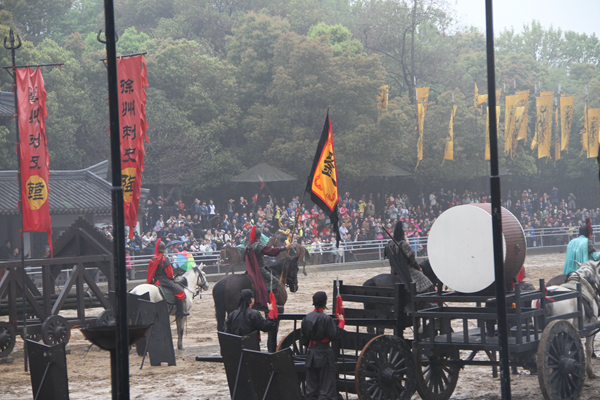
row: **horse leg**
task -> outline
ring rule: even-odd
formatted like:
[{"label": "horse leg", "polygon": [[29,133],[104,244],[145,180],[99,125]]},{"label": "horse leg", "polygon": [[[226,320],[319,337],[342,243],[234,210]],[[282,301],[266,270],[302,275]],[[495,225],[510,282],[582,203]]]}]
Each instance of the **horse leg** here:
[{"label": "horse leg", "polygon": [[187,317],[177,317],[176,319],[177,333],[178,336],[177,347],[178,350],[183,350],[183,346],[182,341],[183,340],[184,328]]},{"label": "horse leg", "polygon": [[593,351],[594,335],[586,336],[586,371],[588,378],[592,379],[597,377],[596,376],[593,370],[591,360]]}]

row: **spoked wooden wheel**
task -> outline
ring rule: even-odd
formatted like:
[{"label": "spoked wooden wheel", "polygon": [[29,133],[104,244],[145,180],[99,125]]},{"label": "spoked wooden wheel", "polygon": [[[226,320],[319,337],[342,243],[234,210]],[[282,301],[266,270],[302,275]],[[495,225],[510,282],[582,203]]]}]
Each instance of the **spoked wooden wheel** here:
[{"label": "spoked wooden wheel", "polygon": [[446,400],[450,398],[457,384],[460,369],[459,365],[451,362],[460,358],[460,354],[458,349],[428,349],[418,348],[415,354],[415,360],[417,372],[416,377],[416,384],[417,390],[422,399],[427,400]]},{"label": "spoked wooden wheel", "polygon": [[362,350],[357,362],[355,372],[355,380],[356,392],[361,400],[379,399],[384,400],[406,400],[411,398],[415,391],[415,365],[411,350],[407,343],[399,337],[387,335],[380,335],[370,340]]},{"label": "spoked wooden wheel", "polygon": [[0,322],[0,358],[8,356],[12,351],[15,345],[16,339],[15,331],[10,323],[6,322]]},{"label": "spoked wooden wheel", "polygon": [[42,329],[41,333],[44,344],[49,345],[54,345],[62,343],[68,343],[70,337],[70,333],[68,328],[66,319],[64,317],[57,315],[52,315],[45,320],[42,325]]},{"label": "spoked wooden wheel", "polygon": [[307,351],[307,346],[302,344],[300,339],[301,337],[301,329],[296,329],[285,336],[280,342],[277,347],[277,351],[283,350],[287,348],[291,348],[294,356],[305,356]]},{"label": "spoked wooden wheel", "polygon": [[556,320],[548,324],[544,330],[539,344],[537,356],[538,379],[541,390],[546,400],[579,399],[585,378],[585,353],[578,332],[567,320]]}]

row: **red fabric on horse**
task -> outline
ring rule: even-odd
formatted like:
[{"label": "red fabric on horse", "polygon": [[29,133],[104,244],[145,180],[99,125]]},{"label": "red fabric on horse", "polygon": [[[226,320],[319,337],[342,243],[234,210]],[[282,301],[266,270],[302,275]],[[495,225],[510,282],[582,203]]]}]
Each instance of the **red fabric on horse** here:
[{"label": "red fabric on horse", "polygon": [[247,251],[244,257],[246,264],[247,272],[255,285],[255,301],[261,305],[266,306],[268,301],[267,290],[265,282],[261,272],[259,264],[255,254],[253,251]]}]

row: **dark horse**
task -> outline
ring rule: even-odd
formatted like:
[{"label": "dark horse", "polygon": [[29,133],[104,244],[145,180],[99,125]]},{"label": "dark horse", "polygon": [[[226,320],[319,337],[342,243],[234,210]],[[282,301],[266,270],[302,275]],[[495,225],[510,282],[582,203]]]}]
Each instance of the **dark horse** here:
[{"label": "dark horse", "polygon": [[226,273],[227,276],[231,272],[233,275],[235,272],[235,266],[239,265],[245,268],[245,265],[243,255],[244,250],[242,248],[234,247],[228,244],[225,244],[220,251],[219,265],[226,261],[229,263],[229,267]]},{"label": "dark horse", "polygon": [[[303,263],[303,273],[306,277],[307,274],[305,270],[306,260],[310,258],[310,254],[307,249],[303,246],[297,243],[293,243],[292,249],[298,254],[299,263]],[[282,233],[277,231],[269,240],[266,246],[276,246],[280,247],[286,245],[285,240],[288,238]],[[287,255],[283,252],[280,252],[280,254],[274,258],[278,261]]]},{"label": "dark horse", "polygon": [[[219,331],[223,331],[225,323],[226,316],[237,308],[240,296],[240,292],[244,289],[250,289],[256,294],[255,286],[248,274],[242,274],[234,275],[232,274],[225,277],[215,284],[212,292],[215,305],[215,311],[217,322],[217,327]],[[271,271],[275,277],[279,278],[280,283],[275,293],[277,301],[277,305],[284,306],[287,300],[287,292],[285,288],[287,285],[292,293],[298,291],[298,256],[293,257],[286,257],[270,266]],[[275,352],[277,343],[277,331],[269,332],[268,347],[270,352]],[[254,308],[260,311],[267,311],[267,307],[255,305]]]},{"label": "dark horse", "polygon": [[[399,275],[391,274],[380,274],[365,281],[362,286],[369,287],[388,287],[393,288],[396,283],[403,283]],[[419,264],[422,270],[422,271],[430,280],[438,290],[441,290],[442,284],[433,271],[428,259]],[[387,312],[393,311],[394,306],[392,305],[364,303],[364,309],[367,310]],[[384,333],[384,328],[377,328],[377,334],[379,335]],[[368,333],[374,333],[373,327],[367,327]],[[416,305],[420,308],[422,305]]]}]

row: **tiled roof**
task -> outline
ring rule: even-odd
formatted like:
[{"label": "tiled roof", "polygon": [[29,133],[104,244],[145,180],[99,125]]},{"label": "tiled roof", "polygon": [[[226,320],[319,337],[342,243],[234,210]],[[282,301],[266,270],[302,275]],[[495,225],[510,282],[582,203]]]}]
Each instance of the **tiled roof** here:
[{"label": "tiled roof", "polygon": [[[111,184],[103,178],[107,176],[109,161],[104,161],[100,163],[82,170],[66,171],[56,171],[50,170],[49,187],[49,196],[50,214],[76,214],[80,213],[111,214]],[[19,193],[18,188],[17,171],[0,171],[0,214],[11,215],[19,213],[17,205]]]},{"label": "tiled roof", "polygon": [[0,117],[13,117],[15,113],[14,110],[14,98],[12,92],[0,92]]}]

